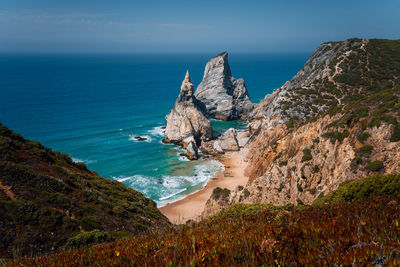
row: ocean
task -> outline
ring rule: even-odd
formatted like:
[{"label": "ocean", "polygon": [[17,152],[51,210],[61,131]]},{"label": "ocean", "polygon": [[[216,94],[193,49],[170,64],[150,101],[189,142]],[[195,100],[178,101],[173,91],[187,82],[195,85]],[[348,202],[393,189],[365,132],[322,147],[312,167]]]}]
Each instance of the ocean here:
[{"label": "ocean", "polygon": [[[77,162],[82,161],[92,170],[104,177],[117,180],[153,199],[160,206],[201,189],[212,176],[224,168],[220,163],[212,160],[189,161],[179,155],[182,151],[178,146],[162,144],[163,135],[162,128],[165,124],[165,117],[172,109],[187,68],[196,87],[200,83],[206,62],[215,54],[153,54],[149,55],[121,54],[2,54],[0,58],[0,122],[30,140],[38,141],[54,150],[68,153]],[[228,58],[234,78],[244,78],[252,102],[258,102],[293,76],[304,64],[311,53],[285,54],[231,54]],[[224,122],[212,120],[213,128],[221,132],[231,127],[244,127],[243,122]],[[134,136],[145,136],[147,141],[136,141]]]}]

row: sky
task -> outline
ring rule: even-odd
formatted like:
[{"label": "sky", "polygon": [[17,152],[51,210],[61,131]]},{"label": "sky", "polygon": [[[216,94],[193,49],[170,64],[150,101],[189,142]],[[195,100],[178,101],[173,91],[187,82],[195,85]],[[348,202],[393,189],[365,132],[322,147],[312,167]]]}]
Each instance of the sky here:
[{"label": "sky", "polygon": [[377,38],[400,39],[400,0],[339,0],[333,1],[317,0],[262,0],[199,0],[195,1],[159,0],[0,0],[0,52],[31,52],[44,53],[48,52],[85,53],[185,53],[222,51],[253,53],[302,52],[313,51],[321,42],[342,40],[355,37],[364,38]]}]

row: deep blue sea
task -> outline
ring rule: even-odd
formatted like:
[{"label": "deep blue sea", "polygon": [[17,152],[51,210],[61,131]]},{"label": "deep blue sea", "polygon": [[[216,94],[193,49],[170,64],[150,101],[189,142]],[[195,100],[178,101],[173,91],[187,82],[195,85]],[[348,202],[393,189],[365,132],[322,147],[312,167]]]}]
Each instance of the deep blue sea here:
[{"label": "deep blue sea", "polygon": [[[157,202],[159,206],[200,189],[217,172],[223,168],[218,161],[188,161],[179,156],[181,150],[176,146],[162,144],[161,126],[165,125],[165,115],[170,112],[178,95],[181,83],[188,68],[196,88],[201,81],[205,65],[214,54],[124,55],[120,54],[94,55],[67,54],[15,55],[2,54],[0,58],[0,122],[29,139],[40,142],[53,149],[70,154],[75,161],[82,161],[92,170],[107,178],[119,180],[128,186],[140,191]],[[233,77],[244,78],[252,102],[258,102],[267,94],[280,87],[302,67],[310,54],[232,54],[228,55]],[[227,123],[212,121],[219,132],[232,126],[240,126],[240,123]],[[149,141],[139,142],[134,140],[135,135],[146,136]]]}]

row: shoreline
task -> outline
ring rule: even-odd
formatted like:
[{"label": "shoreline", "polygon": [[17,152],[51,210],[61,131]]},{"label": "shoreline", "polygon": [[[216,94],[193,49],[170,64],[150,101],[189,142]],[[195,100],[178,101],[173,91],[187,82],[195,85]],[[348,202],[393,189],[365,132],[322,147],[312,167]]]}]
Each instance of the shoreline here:
[{"label": "shoreline", "polygon": [[183,198],[167,204],[158,209],[173,223],[178,224],[184,223],[188,220],[192,220],[196,221],[200,220],[204,208],[207,201],[216,187],[227,188],[231,190],[235,189],[239,185],[245,186],[248,181],[248,177],[244,176],[244,170],[247,164],[243,155],[244,150],[242,149],[239,151],[225,152],[220,159],[213,158],[219,161],[225,166],[224,171],[218,173],[208,181],[206,185],[200,190],[188,195]]}]

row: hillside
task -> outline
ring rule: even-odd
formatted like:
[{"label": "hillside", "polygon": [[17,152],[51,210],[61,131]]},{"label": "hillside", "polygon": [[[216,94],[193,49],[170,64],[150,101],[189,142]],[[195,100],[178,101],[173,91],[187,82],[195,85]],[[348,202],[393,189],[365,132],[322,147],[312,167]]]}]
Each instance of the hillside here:
[{"label": "hillside", "polygon": [[[155,203],[138,192],[125,186],[119,182],[103,178],[94,172],[87,169],[83,163],[74,163],[68,155],[52,151],[39,143],[27,140],[0,124],[0,258],[18,257],[26,255],[34,256],[50,252],[54,252],[67,247],[83,246],[91,243],[115,240],[119,237],[140,233],[148,229],[157,228],[169,225],[168,221],[157,209]],[[96,229],[101,231],[89,232]]]},{"label": "hillside", "polygon": [[227,195],[223,200],[210,198],[204,214],[213,214],[222,208],[235,203],[268,203],[276,205],[311,203],[321,194],[327,194],[337,188],[342,182],[361,178],[377,173],[400,173],[400,40],[383,40],[351,39],[343,42],[330,42],[320,45],[299,72],[289,81],[258,104],[252,114],[249,132],[253,135],[247,153],[248,165],[245,172],[250,178],[246,188],[238,188]]},{"label": "hillside", "polygon": [[[361,185],[346,185],[340,192],[357,193],[358,197],[336,201],[331,204],[307,206],[275,206],[264,204],[253,205],[236,204],[226,209],[217,215],[199,223],[183,225],[169,232],[159,232],[85,249],[73,250],[34,259],[24,259],[13,263],[27,266],[60,266],[67,263],[71,266],[84,266],[89,264],[93,266],[173,266],[206,265],[229,266],[262,266],[260,265],[299,266],[309,265],[316,266],[362,266],[374,264],[387,264],[392,267],[400,264],[400,217],[399,194],[400,176],[395,175],[366,178],[366,182]],[[395,185],[396,191],[382,191],[379,187],[371,187],[368,194],[362,193],[372,178]]]}]

